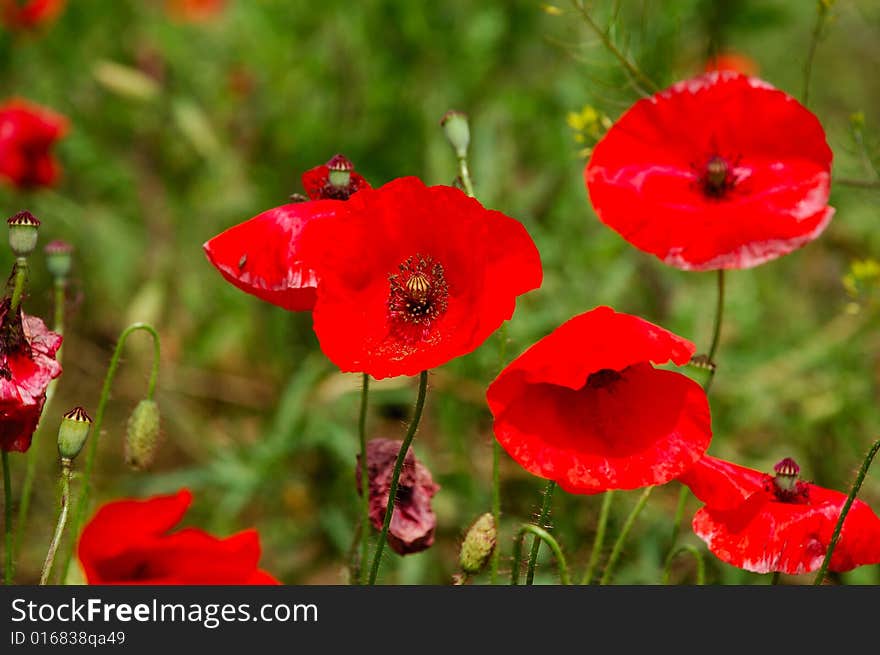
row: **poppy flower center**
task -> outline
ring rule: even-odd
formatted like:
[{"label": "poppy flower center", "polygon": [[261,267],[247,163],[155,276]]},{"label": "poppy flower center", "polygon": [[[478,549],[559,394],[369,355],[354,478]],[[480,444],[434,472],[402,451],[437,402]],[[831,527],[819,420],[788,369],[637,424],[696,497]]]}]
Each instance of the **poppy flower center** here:
[{"label": "poppy flower center", "polygon": [[712,198],[721,198],[734,187],[736,181],[730,164],[725,158],[718,155],[714,155],[708,159],[703,168],[700,178],[700,184],[703,191],[706,195]]},{"label": "poppy flower center", "polygon": [[774,466],[775,475],[772,479],[772,491],[777,501],[787,503],[807,503],[809,499],[809,491],[806,484],[798,480],[800,468],[793,458],[785,458]]},{"label": "poppy flower center", "polygon": [[622,379],[622,374],[616,370],[610,369],[602,369],[594,373],[590,374],[587,380],[586,386],[593,389],[598,389],[607,387]]},{"label": "poppy flower center", "polygon": [[393,322],[402,327],[410,326],[422,329],[423,333],[429,329],[435,320],[446,312],[448,299],[448,287],[445,279],[443,266],[430,257],[418,254],[408,258],[399,265],[399,272],[389,275],[390,291],[388,302],[389,315]]}]

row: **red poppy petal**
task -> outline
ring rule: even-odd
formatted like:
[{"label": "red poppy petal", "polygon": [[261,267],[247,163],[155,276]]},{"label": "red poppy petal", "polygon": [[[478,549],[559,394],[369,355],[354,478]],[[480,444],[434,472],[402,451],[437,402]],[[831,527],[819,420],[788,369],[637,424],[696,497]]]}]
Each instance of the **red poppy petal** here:
[{"label": "red poppy petal", "polygon": [[268,210],[215,236],[203,245],[207,257],[227,281],[246,292],[290,311],[308,311],[314,307],[317,279],[313,271],[301,261],[298,244],[303,227],[311,221],[332,216],[339,208],[341,202],[328,200],[289,204]]},{"label": "red poppy petal", "polygon": [[[708,74],[680,83],[648,99],[641,100],[625,113],[594,149],[584,174],[590,197],[599,219],[640,249],[655,255],[666,263],[684,269],[748,268],[787,253],[816,238],[826,227],[834,212],[827,206],[832,155],[821,125],[815,116],[789,96],[759,80],[727,71]],[[728,162],[735,184],[718,198],[708,195],[701,185],[702,166],[716,154]]]},{"label": "red poppy petal", "polygon": [[747,498],[762,488],[768,476],[760,472],[740,466],[730,462],[706,455],[679,477],[680,481],[689,487],[696,497],[703,502],[715,508],[724,510],[736,508]]}]

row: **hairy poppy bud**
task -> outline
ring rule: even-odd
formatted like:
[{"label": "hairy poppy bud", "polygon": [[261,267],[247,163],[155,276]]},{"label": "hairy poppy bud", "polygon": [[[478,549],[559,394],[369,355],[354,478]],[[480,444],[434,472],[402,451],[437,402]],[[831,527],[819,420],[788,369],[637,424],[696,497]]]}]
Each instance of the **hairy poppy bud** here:
[{"label": "hairy poppy bud", "polygon": [[487,512],[478,517],[468,530],[461,546],[459,560],[460,566],[465,573],[471,575],[479,573],[489,560],[495,548],[497,539],[497,530],[493,515]]},{"label": "hairy poppy bud", "polygon": [[40,221],[29,212],[25,210],[18,213],[8,219],[7,223],[9,227],[9,243],[12,250],[16,257],[26,257],[32,253],[35,248],[37,243]]},{"label": "hairy poppy bud", "polygon": [[125,459],[127,464],[134,469],[141,470],[149,468],[154,462],[159,438],[160,418],[159,408],[156,401],[145,399],[140,401],[132,413],[128,421],[125,452]]},{"label": "hairy poppy bud", "polygon": [[466,157],[470,139],[470,133],[467,115],[459,111],[451,110],[446,112],[440,122],[446,137],[455,150],[457,157],[462,158]]},{"label": "hairy poppy bud", "polygon": [[72,258],[73,246],[65,241],[59,240],[53,240],[44,247],[44,252],[46,256],[46,266],[53,278],[65,278],[69,275],[72,265]]},{"label": "hairy poppy bud", "polygon": [[81,452],[91,429],[92,420],[82,407],[78,406],[64,414],[58,432],[58,449],[62,458],[72,460]]}]

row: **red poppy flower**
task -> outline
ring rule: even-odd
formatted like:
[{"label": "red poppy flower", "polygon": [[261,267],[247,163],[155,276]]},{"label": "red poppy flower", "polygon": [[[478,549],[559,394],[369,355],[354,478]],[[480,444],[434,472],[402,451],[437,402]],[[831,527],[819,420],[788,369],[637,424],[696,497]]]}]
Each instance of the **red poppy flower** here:
[{"label": "red poppy flower", "polygon": [[[433,544],[436,525],[436,517],[431,507],[431,499],[440,488],[433,480],[430,471],[416,458],[411,448],[406,455],[398,484],[395,506],[388,532],[388,542],[391,548],[400,555],[416,553],[426,550]],[[387,507],[394,465],[403,442],[399,440],[383,439],[372,439],[367,444],[367,463],[370,511],[370,521],[375,529],[381,530]],[[360,461],[359,455],[355,478],[359,494],[361,488]]]},{"label": "red poppy flower", "polygon": [[63,341],[61,335],[49,331],[40,318],[23,314],[20,309],[10,317],[10,299],[4,299],[0,304],[0,450],[24,452],[29,448],[41,415],[49,382],[61,374],[63,368],[54,358]]},{"label": "red poppy flower", "polygon": [[542,275],[539,253],[522,224],[500,212],[484,209],[479,202],[450,186],[426,186],[414,176],[394,180],[378,189],[360,191],[346,203],[346,211],[308,224],[300,241],[302,257],[321,278],[312,320],[323,352],[342,370],[365,372],[377,378],[416,374],[474,350],[513,313],[517,296],[540,286]]},{"label": "red poppy flower", "polygon": [[354,171],[351,162],[342,155],[335,155],[327,164],[310,169],[302,175],[302,182],[311,201],[286,204],[266,211],[225,231],[206,242],[203,248],[209,260],[230,283],[248,293],[290,311],[309,311],[314,307],[317,278],[313,271],[303,263],[299,250],[299,238],[305,225],[315,219],[329,216],[338,211],[340,202],[362,188],[370,188],[365,179]]},{"label": "red poppy flower", "polygon": [[751,76],[756,76],[759,71],[759,66],[753,59],[745,55],[735,52],[726,52],[715,55],[707,60],[703,72],[722,71],[726,70],[736,72]]},{"label": "red poppy flower", "polygon": [[[758,573],[778,572],[795,575],[812,572],[820,568],[847,495],[836,491],[798,480],[799,466],[788,457],[775,466],[775,477],[706,455],[680,478],[705,505],[693,518],[693,530],[719,559],[736,567]],[[846,571],[861,565],[880,563],[880,519],[866,503],[856,499],[845,519],[839,540],[828,567],[833,571]]]},{"label": "red poppy flower", "polygon": [[197,23],[206,22],[220,15],[224,10],[228,0],[166,0],[166,10],[173,19],[183,22]]},{"label": "red poppy flower", "polygon": [[599,219],[635,246],[660,258],[668,265],[691,270],[752,267],[785,254],[818,237],[835,213],[828,203],[832,154],[818,119],[793,98],[758,79],[723,70],[685,81],[635,104],[612,127],[594,149],[584,172],[588,193]]},{"label": "red poppy flower", "polygon": [[508,365],[488,387],[487,402],[493,415],[495,437],[513,459],[532,474],[555,481],[570,493],[591,494],[614,489],[632,489],[669,482],[702,457],[711,440],[711,422],[707,396],[695,381],[675,371],[655,369],[652,365],[671,361],[680,366],[688,362],[696,349],[692,343],[636,316],[616,312],[608,307],[599,307],[567,321]]},{"label": "red poppy flower", "polygon": [[188,585],[255,585],[280,584],[272,576],[258,568],[260,553],[259,534],[254,530],[246,530],[222,539],[194,527],[171,531],[182,519],[192,501],[190,490],[183,489],[175,494],[154,497],[144,500],[122,499],[102,505],[84,528],[78,544],[78,555],[88,584]]},{"label": "red poppy flower", "polygon": [[14,30],[21,29],[32,29],[49,23],[58,17],[64,8],[66,0],[0,0],[0,16],[7,27]]},{"label": "red poppy flower", "polygon": [[68,123],[66,118],[48,109],[25,100],[15,98],[0,105],[0,176],[19,188],[28,188],[53,185],[60,175],[60,167],[50,150],[55,142],[67,133]]}]

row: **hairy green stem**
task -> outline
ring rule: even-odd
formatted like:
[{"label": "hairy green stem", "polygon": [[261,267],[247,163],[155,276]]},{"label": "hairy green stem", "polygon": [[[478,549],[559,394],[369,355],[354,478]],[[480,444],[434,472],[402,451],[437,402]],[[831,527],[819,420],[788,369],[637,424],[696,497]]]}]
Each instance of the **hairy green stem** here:
[{"label": "hairy green stem", "polygon": [[362,379],[362,388],[358,428],[360,444],[360,482],[361,504],[360,555],[357,572],[352,576],[352,580],[361,584],[367,584],[367,569],[369,554],[370,528],[370,513],[368,468],[367,453],[366,422],[369,388],[369,375],[364,373]]},{"label": "hairy green stem", "polygon": [[[85,519],[92,488],[92,478],[105,410],[124,346],[129,336],[136,331],[143,330],[152,336],[154,349],[151,373],[148,383],[146,398],[152,401],[158,378],[160,358],[160,337],[155,328],[147,323],[137,322],[128,326],[120,335],[110,361],[104,381],[91,432],[92,437],[89,441],[85,465],[82,477],[82,488],[78,496],[73,513],[72,533],[73,543],[76,539]],[[71,543],[63,560],[62,581],[65,580],[76,544]]]},{"label": "hairy green stem", "polygon": [[670,541],[668,553],[664,563],[664,579],[666,578],[671,562],[681,549],[676,550],[676,546],[682,523],[689,493],[688,486],[681,485]]},{"label": "hairy green stem", "polygon": [[825,25],[832,2],[828,0],[816,0],[817,9],[816,18],[812,32],[807,57],[805,61],[803,70],[804,74],[803,81],[802,101],[805,106],[808,106],[810,85],[813,63],[818,45]]},{"label": "hairy green stem", "polygon": [[0,455],[2,458],[3,476],[4,496],[4,536],[5,550],[4,573],[4,584],[11,585],[13,582],[14,570],[13,547],[12,516],[12,503],[11,474],[7,450],[1,450]]},{"label": "hairy green stem", "polygon": [[591,585],[595,571],[603,547],[613,494],[613,490],[609,490],[604,493],[595,535],[587,567],[581,581],[581,585]]},{"label": "hairy green stem", "polygon": [[870,466],[880,447],[880,438],[873,444],[863,461],[859,471],[848,496],[841,511],[824,558],[821,566],[813,582],[814,585],[821,585],[823,582],[834,551],[838,543],[845,519],[850,510],[855,498],[859,491]]},{"label": "hairy green stem", "polygon": [[14,283],[12,297],[11,296],[10,314],[14,314],[21,302],[26,284],[28,271],[28,260],[24,257],[17,257],[14,267]]},{"label": "hairy green stem", "polygon": [[725,274],[724,269],[718,269],[717,274],[717,298],[713,329],[713,336],[707,358],[710,367],[708,376],[704,385],[704,391],[708,394],[715,376],[716,366],[714,360],[720,340],[721,329],[723,318],[725,290]]},{"label": "hairy green stem", "polygon": [[696,563],[695,584],[701,586],[705,584],[705,563],[702,553],[695,547],[691,545],[683,545],[672,553],[667,559],[664,569],[662,584],[665,585],[669,584],[669,580],[671,572],[671,565],[673,560],[680,554],[684,552],[690,553],[693,557]]},{"label": "hairy green stem", "polygon": [[[544,490],[543,495],[542,507],[536,525],[542,528],[547,529],[546,523],[550,513],[553,493],[556,487],[556,481],[549,480]],[[537,562],[537,557],[540,549],[541,539],[536,535],[533,539],[527,569],[526,585],[532,585],[534,580],[535,570]]]},{"label": "hairy green stem", "polygon": [[518,581],[523,541],[526,533],[531,533],[538,539],[546,542],[553,552],[556,559],[561,583],[565,585],[570,585],[571,583],[566,560],[556,539],[548,532],[544,529],[534,524],[523,524],[518,531],[514,543],[513,564],[511,578],[511,585],[517,585]]},{"label": "hairy green stem", "polygon": [[612,574],[622,552],[627,537],[637,518],[646,505],[652,491],[654,487],[647,487],[642,493],[637,503],[626,520],[609,556],[605,569],[599,583],[601,585],[609,584],[612,578]]},{"label": "hairy green stem", "polygon": [[419,379],[419,389],[413,416],[399,452],[393,469],[388,501],[381,532],[376,546],[368,583],[371,585],[375,584],[395,505],[397,498],[397,490],[400,476],[406,455],[413,440],[419,424],[426,396],[428,371],[421,371]]},{"label": "hairy green stem", "polygon": [[70,459],[62,458],[60,509],[59,515],[56,526],[41,573],[39,585],[47,585],[54,562],[56,553],[66,526],[70,501],[70,493],[71,471],[72,463]]},{"label": "hairy green stem", "polygon": [[[15,534],[14,554],[19,551],[25,530],[34,481],[36,476],[37,460],[37,449],[31,447],[26,454],[26,470],[21,492]],[[53,331],[60,335],[64,336],[64,309],[67,281],[63,277],[54,279],[54,320]],[[42,412],[44,416],[55,394],[59,378],[54,378],[49,382]],[[55,359],[59,364],[63,362],[63,343],[55,353]]]}]

